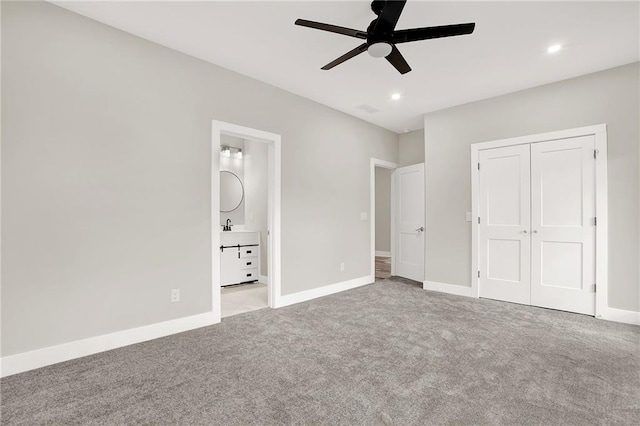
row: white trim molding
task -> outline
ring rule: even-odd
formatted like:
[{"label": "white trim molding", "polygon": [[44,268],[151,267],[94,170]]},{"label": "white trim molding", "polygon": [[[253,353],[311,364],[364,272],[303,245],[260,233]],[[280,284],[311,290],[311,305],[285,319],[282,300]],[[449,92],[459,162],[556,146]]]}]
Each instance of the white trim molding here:
[{"label": "white trim molding", "polygon": [[595,134],[595,148],[597,153],[595,161],[595,191],[596,203],[595,216],[597,217],[596,236],[596,299],[595,314],[596,318],[600,318],[610,309],[608,305],[608,196],[608,151],[606,126],[602,125],[601,131]]},{"label": "white trim molding", "polygon": [[537,134],[523,136],[497,140],[472,144],[471,149],[480,150],[525,144],[563,139],[582,136],[595,135],[607,132],[606,124],[600,124],[596,125],[562,130],[552,132]]},{"label": "white trim molding", "polygon": [[472,290],[471,286],[458,285],[452,284],[429,281],[423,281],[423,289],[426,290],[439,292],[468,297],[473,297]]},{"label": "white trim molding", "polygon": [[376,249],[375,254],[375,256],[378,257],[391,257],[391,252],[389,251],[377,251]]},{"label": "white trim molding", "polygon": [[608,214],[607,143],[607,127],[605,123],[597,125],[505,139],[473,144],[470,147],[471,164],[472,222],[472,251],[471,288],[473,297],[479,297],[479,279],[477,275],[479,268],[478,262],[479,250],[478,226],[479,204],[479,176],[477,167],[479,155],[479,151],[487,149],[549,141],[576,137],[593,135],[595,139],[595,147],[597,154],[595,162],[596,198],[596,216],[598,220],[596,231],[596,288],[595,317],[604,319],[613,318],[628,318],[629,315],[612,313],[610,312],[620,311],[608,307]]},{"label": "white trim molding", "polygon": [[374,280],[373,276],[364,276],[362,277],[340,282],[316,288],[282,296],[280,298],[280,307],[286,306],[307,301],[321,297],[352,289],[366,285],[372,284]]},{"label": "white trim molding", "polygon": [[605,320],[618,322],[636,325],[640,325],[640,312],[624,310],[615,308],[610,308],[610,307],[603,311],[598,318]]},{"label": "white trim molding", "polygon": [[200,314],[162,322],[84,339],[8,356],[2,357],[2,368],[0,372],[0,377],[4,377],[46,366],[106,351],[179,333],[190,330],[212,325],[217,323],[215,316],[212,311]]}]

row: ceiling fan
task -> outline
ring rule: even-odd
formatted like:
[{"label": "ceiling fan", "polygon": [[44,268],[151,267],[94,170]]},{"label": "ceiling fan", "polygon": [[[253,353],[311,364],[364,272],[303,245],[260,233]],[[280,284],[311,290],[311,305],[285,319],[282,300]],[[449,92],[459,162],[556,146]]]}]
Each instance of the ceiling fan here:
[{"label": "ceiling fan", "polygon": [[364,43],[324,66],[321,70],[328,70],[366,51],[373,57],[384,57],[402,74],[409,72],[411,68],[397,48],[396,44],[436,38],[464,35],[473,33],[476,23],[469,23],[408,29],[395,31],[395,27],[407,0],[374,0],[371,4],[371,9],[378,17],[370,23],[367,32],[338,26],[301,19],[296,19],[295,24],[297,25],[340,34],[366,40]]}]

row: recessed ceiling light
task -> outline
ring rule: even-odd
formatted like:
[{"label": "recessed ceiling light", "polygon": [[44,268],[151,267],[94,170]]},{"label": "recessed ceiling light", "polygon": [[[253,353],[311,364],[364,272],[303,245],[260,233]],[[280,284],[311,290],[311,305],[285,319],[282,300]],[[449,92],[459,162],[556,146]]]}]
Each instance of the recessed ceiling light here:
[{"label": "recessed ceiling light", "polygon": [[408,129],[404,129],[403,132],[405,133],[409,133],[411,130],[407,128]]},{"label": "recessed ceiling light", "polygon": [[562,49],[562,45],[559,44],[555,44],[548,47],[547,52],[553,54],[551,53],[556,53]]},{"label": "recessed ceiling light", "polygon": [[394,93],[391,95],[391,99],[394,100],[399,100],[401,98],[401,94],[399,93]]}]

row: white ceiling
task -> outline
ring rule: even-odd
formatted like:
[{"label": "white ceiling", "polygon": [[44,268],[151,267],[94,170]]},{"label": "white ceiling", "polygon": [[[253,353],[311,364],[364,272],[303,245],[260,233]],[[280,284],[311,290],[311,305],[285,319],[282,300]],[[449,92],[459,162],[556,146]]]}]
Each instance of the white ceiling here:
[{"label": "white ceiling", "polygon": [[[422,114],[432,111],[597,71],[639,60],[639,2],[430,2],[409,0],[398,23],[397,29],[455,23],[476,22],[476,29],[473,35],[403,44],[398,47],[414,70],[402,77],[385,59],[374,59],[365,53],[329,71],[319,70],[322,66],[360,44],[361,40],[293,25],[296,19],[301,18],[365,30],[374,16],[367,1],[347,2],[265,2],[54,2],[63,7],[143,38],[265,82],[399,133],[422,128]],[[553,43],[562,43],[563,50],[553,55],[546,53],[546,48]],[[390,99],[392,92],[400,92],[403,98],[397,102]],[[358,107],[364,105],[376,108],[378,112],[367,112]]]}]

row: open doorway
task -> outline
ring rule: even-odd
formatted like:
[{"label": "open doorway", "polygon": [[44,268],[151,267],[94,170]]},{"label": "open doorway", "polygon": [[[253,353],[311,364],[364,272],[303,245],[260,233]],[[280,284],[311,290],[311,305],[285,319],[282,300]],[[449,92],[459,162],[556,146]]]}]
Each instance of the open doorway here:
[{"label": "open doorway", "polygon": [[280,135],[223,122],[213,121],[212,134],[212,299],[213,311],[217,319],[266,307],[277,307],[280,295]]},{"label": "open doorway", "polygon": [[395,252],[394,235],[395,220],[394,204],[395,180],[394,171],[398,164],[377,159],[371,158],[371,210],[370,214],[371,220],[371,262],[371,277],[376,281],[388,278],[394,274],[393,257]]},{"label": "open doorway", "polygon": [[220,251],[221,261],[220,275],[221,295],[221,318],[268,307],[268,260],[269,255],[268,234],[268,144],[261,141],[223,134],[221,136],[220,159],[220,226],[222,230]]},{"label": "open doorway", "polygon": [[370,165],[370,184],[371,204],[370,208],[371,226],[371,280],[381,280],[390,277],[401,277],[420,284],[424,281],[425,226],[424,179],[424,163],[409,166],[399,167],[394,163],[372,158]]},{"label": "open doorway", "polygon": [[391,228],[391,213],[392,209],[391,202],[391,183],[393,170],[380,167],[375,167],[375,268],[375,276],[376,280],[385,279],[391,277],[391,243],[392,239]]}]

